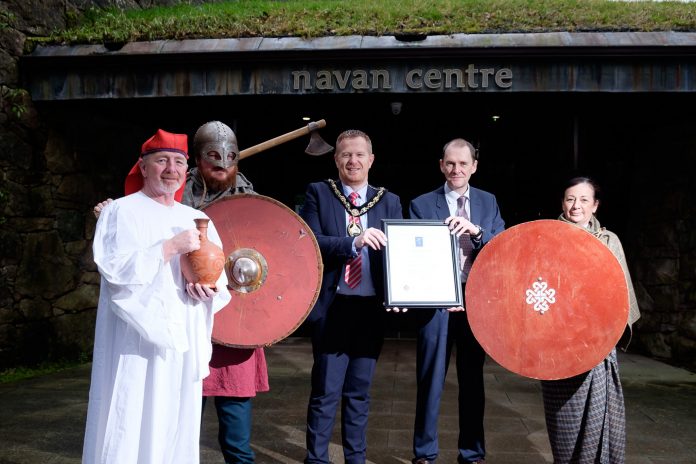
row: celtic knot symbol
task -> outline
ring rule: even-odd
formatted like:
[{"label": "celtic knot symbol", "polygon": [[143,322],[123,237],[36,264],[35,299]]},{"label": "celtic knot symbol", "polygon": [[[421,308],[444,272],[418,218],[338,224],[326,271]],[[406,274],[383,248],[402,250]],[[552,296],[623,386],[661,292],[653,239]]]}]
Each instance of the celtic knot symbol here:
[{"label": "celtic knot symbol", "polygon": [[537,282],[532,282],[532,288],[526,290],[526,303],[534,306],[534,310],[542,314],[550,308],[550,304],[555,303],[555,295],[556,291],[554,289],[548,288],[547,283],[543,281],[541,277],[539,277]]}]

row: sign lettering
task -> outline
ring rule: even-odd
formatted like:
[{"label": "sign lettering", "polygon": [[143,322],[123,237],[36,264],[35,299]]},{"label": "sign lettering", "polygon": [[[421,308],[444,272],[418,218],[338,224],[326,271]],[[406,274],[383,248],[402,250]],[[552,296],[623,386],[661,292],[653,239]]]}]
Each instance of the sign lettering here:
[{"label": "sign lettering", "polygon": [[474,90],[495,87],[499,89],[507,89],[512,86],[513,74],[511,68],[478,68],[472,63],[463,68],[420,68],[410,69],[403,75],[403,79],[394,79],[395,72],[387,69],[372,69],[320,70],[313,72],[302,70],[292,71],[292,90],[305,92],[318,91],[355,90],[359,91],[372,90],[392,90],[395,82],[403,82],[406,90],[427,90],[431,91],[454,90]]}]

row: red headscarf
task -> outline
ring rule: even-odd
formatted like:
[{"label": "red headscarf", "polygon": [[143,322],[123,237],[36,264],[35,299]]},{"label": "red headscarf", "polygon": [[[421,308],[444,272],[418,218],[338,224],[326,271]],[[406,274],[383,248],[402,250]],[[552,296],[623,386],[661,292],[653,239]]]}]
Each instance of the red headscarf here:
[{"label": "red headscarf", "polygon": [[[187,134],[180,134],[170,133],[160,129],[149,139],[142,145],[140,158],[151,153],[162,151],[181,153],[188,159],[187,149],[188,149]],[[139,166],[139,161],[137,161],[128,174],[125,181],[125,195],[137,192],[143,188],[144,182]],[[183,196],[185,185],[184,181],[181,186],[175,193],[175,200],[180,202]]]}]

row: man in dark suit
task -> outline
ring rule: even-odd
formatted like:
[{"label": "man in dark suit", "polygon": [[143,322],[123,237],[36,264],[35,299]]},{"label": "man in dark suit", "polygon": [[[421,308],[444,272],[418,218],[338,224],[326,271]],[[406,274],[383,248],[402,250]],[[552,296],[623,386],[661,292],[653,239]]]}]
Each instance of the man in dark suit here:
[{"label": "man in dark suit", "polygon": [[[485,353],[473,336],[463,307],[429,310],[418,310],[416,315],[418,322],[417,357],[417,402],[413,444],[414,464],[425,464],[434,462],[438,456],[438,431],[437,426],[441,395],[448,367],[452,345],[456,346],[456,361],[459,390],[459,430],[457,462],[461,464],[485,462],[485,450],[483,424],[485,394],[483,382],[483,368]],[[410,205],[410,217],[416,219],[442,219],[459,239],[459,259],[463,286],[472,262],[483,245],[504,229],[504,224],[494,195],[470,186],[469,179],[477,171],[478,153],[469,142],[463,139],[454,139],[445,145],[439,167],[447,182],[438,189],[415,198]]]},{"label": "man in dark suit", "polygon": [[381,219],[403,217],[399,197],[385,190],[368,185],[368,172],[374,160],[370,138],[362,131],[348,130],[339,135],[336,144],[335,158],[339,181],[330,180],[309,184],[301,214],[316,236],[323,259],[324,269],[321,293],[308,319],[311,325],[314,362],[312,370],[312,387],[308,407],[306,439],[307,455],[304,462],[309,464],[330,462],[328,450],[338,404],[341,399],[342,439],[345,462],[349,464],[363,464],[366,460],[366,432],[370,398],[369,389],[383,341],[383,269],[381,251],[386,244],[386,236],[381,230]]}]

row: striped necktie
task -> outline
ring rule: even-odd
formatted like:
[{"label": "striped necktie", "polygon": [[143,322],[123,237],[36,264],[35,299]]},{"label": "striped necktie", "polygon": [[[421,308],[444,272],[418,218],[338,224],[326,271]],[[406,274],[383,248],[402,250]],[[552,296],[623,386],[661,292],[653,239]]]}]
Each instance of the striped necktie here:
[{"label": "striped necktie", "polygon": [[[466,282],[472,263],[473,245],[469,234],[462,234],[459,238],[459,253],[461,277],[462,283]],[[463,217],[468,220],[470,220],[466,210],[466,203],[468,199],[464,194],[457,199],[457,216]]]},{"label": "striped necktie", "polygon": [[[347,285],[352,289],[359,285],[361,281],[361,273],[362,261],[361,252],[359,251],[356,257],[352,258],[346,263],[346,267],[344,279]],[[356,192],[352,192],[349,197],[351,204],[358,207],[357,201],[360,195]],[[350,215],[348,221],[360,224],[360,217]]]}]

